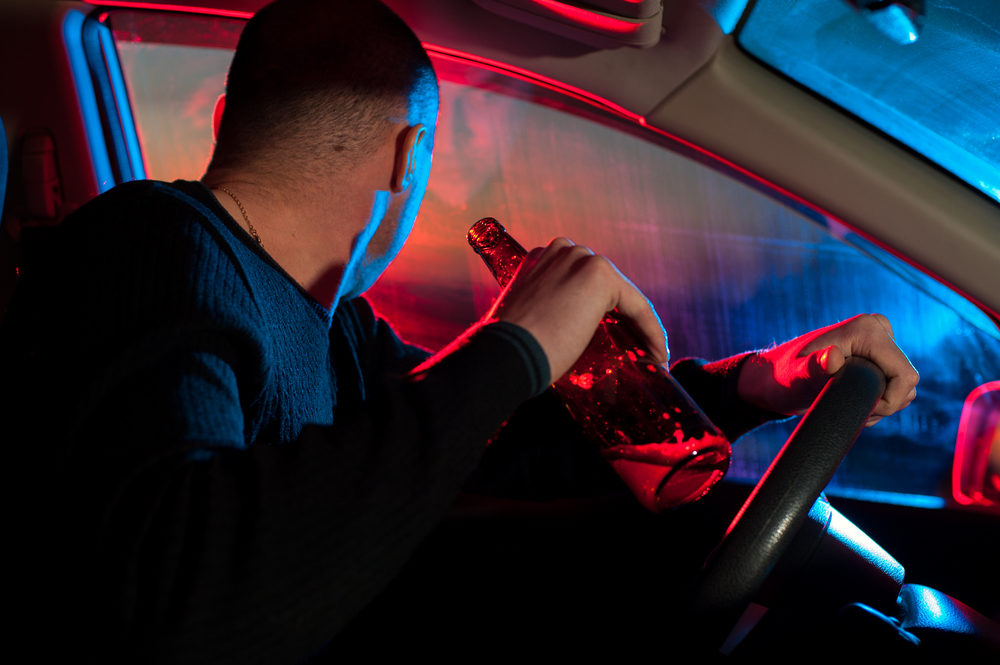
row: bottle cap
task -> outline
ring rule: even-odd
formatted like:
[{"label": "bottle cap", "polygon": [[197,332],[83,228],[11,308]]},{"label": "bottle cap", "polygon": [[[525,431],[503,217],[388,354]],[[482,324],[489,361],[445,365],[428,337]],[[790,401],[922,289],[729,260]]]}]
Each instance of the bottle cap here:
[{"label": "bottle cap", "polygon": [[497,246],[505,236],[506,232],[504,228],[495,218],[489,217],[485,217],[476,222],[470,229],[467,235],[468,242],[477,253],[490,250]]}]

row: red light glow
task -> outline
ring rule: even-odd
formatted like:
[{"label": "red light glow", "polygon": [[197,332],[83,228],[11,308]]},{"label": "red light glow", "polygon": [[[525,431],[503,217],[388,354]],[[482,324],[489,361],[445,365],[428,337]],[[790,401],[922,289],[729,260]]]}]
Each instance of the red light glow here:
[{"label": "red light glow", "polygon": [[90,4],[105,7],[117,7],[135,9],[145,9],[191,13],[225,17],[249,19],[253,16],[254,12],[242,10],[231,10],[225,9],[151,2],[136,2],[125,0],[84,0]]},{"label": "red light glow", "polygon": [[590,373],[583,373],[579,374],[575,373],[568,374],[568,380],[574,385],[584,390],[590,390],[593,386],[593,375]]},{"label": "red light glow", "polygon": [[629,35],[635,33],[644,26],[644,22],[635,22],[621,19],[584,9],[555,0],[533,0],[534,4],[555,14],[577,25],[603,32],[621,35]]},{"label": "red light glow", "polygon": [[639,115],[598,95],[529,70],[481,56],[429,43],[422,43],[426,51],[439,58],[466,64],[473,64],[478,67],[499,73],[509,77],[535,84],[573,98],[625,118],[639,124],[644,124],[644,119]]},{"label": "red light glow", "polygon": [[[1000,432],[1000,411],[987,412],[982,418],[975,417],[977,409],[990,407],[978,407],[975,403],[990,393],[996,396],[995,403],[1000,403],[1000,381],[991,381],[979,386],[969,394],[965,401],[958,430],[952,477],[952,493],[956,502],[965,505],[996,505],[993,501],[984,495],[983,488],[967,487],[963,477],[971,476],[985,479],[992,485],[986,489],[995,491],[1000,488],[994,486],[1000,479],[1000,474],[989,469],[990,450]],[[977,424],[976,431],[969,431]]]}]

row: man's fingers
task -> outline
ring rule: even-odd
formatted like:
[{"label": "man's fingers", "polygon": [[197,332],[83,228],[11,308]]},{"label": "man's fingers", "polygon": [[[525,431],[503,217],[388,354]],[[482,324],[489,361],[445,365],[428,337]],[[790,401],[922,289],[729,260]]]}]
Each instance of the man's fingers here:
[{"label": "man's fingers", "polygon": [[888,416],[908,406],[916,398],[916,387],[917,377],[915,371],[912,376],[898,376],[890,379],[885,392],[879,401],[874,412],[879,415]]},{"label": "man's fingers", "polygon": [[669,361],[669,353],[666,334],[661,321],[649,301],[632,283],[622,276],[625,286],[618,303],[617,311],[631,322],[633,331],[638,334],[640,342],[650,353],[656,363],[665,363]]},{"label": "man's fingers", "polygon": [[522,270],[529,270],[538,262],[545,250],[543,247],[536,247],[529,251],[523,260],[519,269]]},{"label": "man's fingers", "polygon": [[846,361],[845,355],[841,349],[835,345],[831,345],[817,354],[820,367],[822,373],[828,376],[834,375],[842,368]]},{"label": "man's fingers", "polygon": [[611,299],[607,302],[605,311],[614,310],[631,324],[630,328],[638,337],[637,341],[649,352],[656,363],[665,363],[669,359],[665,332],[660,319],[649,301],[628,278],[624,276],[610,260],[603,256],[595,255],[588,248],[578,248],[590,253],[576,264],[578,271],[591,270],[589,277],[595,295],[602,292],[608,293]]},{"label": "man's fingers", "polygon": [[851,340],[852,354],[866,357],[877,365],[885,374],[887,381],[886,388],[873,413],[878,416],[888,416],[902,409],[909,403],[911,393],[915,394],[915,388],[919,380],[919,375],[903,352],[895,342],[891,325],[886,317],[880,314],[861,315],[852,320],[853,339]]},{"label": "man's fingers", "polygon": [[[514,279],[519,273],[528,272],[533,269],[542,255],[545,248],[537,247],[528,252],[527,254],[521,262],[514,274]],[[494,303],[494,310],[501,300],[497,299]],[[493,312],[491,309],[491,316]]]},{"label": "man's fingers", "polygon": [[802,395],[802,410],[810,403],[828,381],[830,377],[838,372],[845,362],[845,355],[835,344],[811,353],[807,358],[798,358],[790,372],[783,380],[789,387],[795,386],[794,390]]},{"label": "man's fingers", "polygon": [[876,412],[880,415],[890,415],[903,408],[911,401],[911,393],[915,398],[915,389],[919,379],[919,375],[906,358],[902,351],[892,342],[894,348],[882,362],[877,358],[871,359],[885,371],[887,382],[887,386]]},{"label": "man's fingers", "polygon": [[[524,259],[519,269],[526,272],[531,270],[538,269],[555,261],[567,250],[571,251],[575,244],[567,238],[554,238],[548,245],[537,247],[530,250]],[[586,248],[580,248],[580,250],[586,250]]]},{"label": "man's fingers", "polygon": [[893,329],[887,317],[879,313],[875,313],[871,315],[876,321],[885,331],[888,335],[890,339],[894,339]]},{"label": "man's fingers", "polygon": [[649,302],[606,258],[596,255],[587,247],[579,246],[564,238],[557,238],[544,248],[536,249],[529,253],[514,279],[501,295],[489,316],[521,325],[533,335],[548,357],[553,378],[558,378],[572,365],[592,338],[595,329],[607,312],[615,309],[629,324],[654,361],[666,362],[668,358],[663,327]]}]

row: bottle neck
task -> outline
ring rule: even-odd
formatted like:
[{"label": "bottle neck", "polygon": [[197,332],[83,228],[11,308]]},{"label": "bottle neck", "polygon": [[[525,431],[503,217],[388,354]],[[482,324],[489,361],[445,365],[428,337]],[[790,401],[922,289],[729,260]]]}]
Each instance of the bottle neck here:
[{"label": "bottle neck", "polygon": [[485,218],[478,221],[469,231],[468,236],[469,243],[482,258],[501,287],[510,282],[528,252],[507,233],[501,224],[492,218]]}]

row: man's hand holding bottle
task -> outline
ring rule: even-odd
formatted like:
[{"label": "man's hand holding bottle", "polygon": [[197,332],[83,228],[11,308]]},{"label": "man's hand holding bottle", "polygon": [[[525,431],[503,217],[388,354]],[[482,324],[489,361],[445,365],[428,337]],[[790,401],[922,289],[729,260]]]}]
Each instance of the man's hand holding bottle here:
[{"label": "man's hand holding bottle", "polygon": [[553,382],[565,374],[580,356],[590,341],[597,327],[607,312],[616,308],[620,317],[629,321],[638,340],[659,364],[669,361],[665,331],[649,300],[606,258],[565,238],[556,238],[548,246],[537,248],[528,253],[511,283],[504,289],[487,317],[514,323],[530,331],[548,356]]}]

